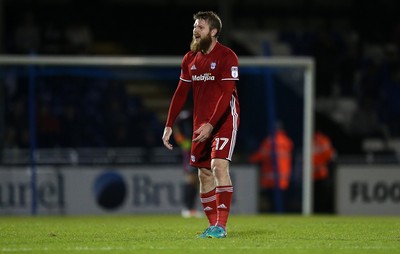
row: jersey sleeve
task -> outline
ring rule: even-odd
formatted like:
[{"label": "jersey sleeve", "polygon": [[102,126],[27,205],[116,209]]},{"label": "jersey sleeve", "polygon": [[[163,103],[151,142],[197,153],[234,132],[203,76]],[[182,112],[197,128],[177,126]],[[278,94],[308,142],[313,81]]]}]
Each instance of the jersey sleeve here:
[{"label": "jersey sleeve", "polygon": [[184,57],[182,61],[181,68],[180,80],[184,81],[185,82],[192,82],[191,77],[189,73],[189,66],[188,62],[189,54],[191,53],[187,53]]},{"label": "jersey sleeve", "polygon": [[186,101],[188,93],[189,93],[191,87],[189,82],[192,82],[188,78],[189,75],[187,62],[188,54],[186,54],[182,60],[180,80],[172,98],[169,109],[166,123],[166,127],[172,127],[178,115],[181,111]]},{"label": "jersey sleeve", "polygon": [[239,79],[238,61],[238,57],[236,55],[233,51],[227,51],[225,58],[224,56],[223,70],[222,68],[221,79],[222,81],[227,80],[231,80],[238,81]]},{"label": "jersey sleeve", "polygon": [[210,124],[215,127],[215,126],[219,120],[226,111],[230,104],[232,97],[233,92],[236,86],[235,81],[231,80],[224,80],[226,81],[221,81],[220,88],[221,86],[222,93],[217,103],[212,116],[211,117],[209,121]]}]

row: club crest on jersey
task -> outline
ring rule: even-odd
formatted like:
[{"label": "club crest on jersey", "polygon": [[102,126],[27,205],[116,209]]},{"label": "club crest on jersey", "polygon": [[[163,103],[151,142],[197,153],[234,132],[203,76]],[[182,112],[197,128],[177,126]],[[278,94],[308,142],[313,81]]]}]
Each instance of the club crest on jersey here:
[{"label": "club crest on jersey", "polygon": [[194,155],[191,155],[191,161],[194,162],[196,161],[196,159]]},{"label": "club crest on jersey", "polygon": [[238,67],[236,66],[232,66],[231,69],[231,74],[233,78],[237,78],[238,76]]},{"label": "club crest on jersey", "polygon": [[210,67],[213,71],[216,67],[216,62],[212,62],[210,66]]}]

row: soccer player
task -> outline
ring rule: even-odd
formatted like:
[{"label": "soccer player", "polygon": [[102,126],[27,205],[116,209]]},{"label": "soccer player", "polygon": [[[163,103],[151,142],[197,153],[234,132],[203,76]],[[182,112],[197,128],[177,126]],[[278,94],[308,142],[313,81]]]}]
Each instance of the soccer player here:
[{"label": "soccer player", "polygon": [[217,41],[223,24],[217,14],[211,11],[197,13],[193,15],[194,23],[193,34],[190,50],[182,59],[180,80],[172,98],[162,139],[165,146],[169,149],[173,149],[170,140],[173,123],[182,109],[186,101],[188,93],[192,88],[193,96],[193,133],[190,162],[192,166],[197,167],[200,185],[200,197],[204,212],[209,222],[207,229],[198,238],[224,238],[227,234],[226,228],[232,200],[233,190],[229,169],[236,140],[236,136],[238,129],[240,111],[236,83],[239,79],[238,70],[238,58],[232,50]]}]

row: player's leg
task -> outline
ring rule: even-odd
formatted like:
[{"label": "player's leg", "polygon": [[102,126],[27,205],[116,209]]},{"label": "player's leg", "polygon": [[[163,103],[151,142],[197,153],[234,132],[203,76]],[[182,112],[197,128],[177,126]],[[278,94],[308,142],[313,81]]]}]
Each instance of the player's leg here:
[{"label": "player's leg", "polygon": [[217,217],[217,221],[214,228],[213,228],[207,233],[207,237],[212,238],[225,238],[227,234],[226,226],[228,219],[232,200],[233,192],[233,188],[229,172],[229,160],[214,158],[211,164],[216,180],[216,195]]},{"label": "player's leg", "polygon": [[209,225],[203,233],[198,236],[200,238],[208,238],[208,233],[214,228],[217,221],[217,213],[216,196],[215,179],[213,173],[210,169],[206,168],[199,168],[198,174],[200,190],[200,197],[203,208],[204,213],[208,219]]},{"label": "player's leg", "polygon": [[211,148],[212,140],[209,140],[205,142],[192,142],[191,151],[190,161],[190,165],[198,168],[198,178],[199,182],[200,198],[204,213],[207,216],[210,226],[216,224],[217,212],[216,208],[215,183],[215,179],[213,173],[211,169]]},{"label": "player's leg", "polygon": [[224,159],[214,158],[211,163],[215,178],[216,184],[216,194],[217,216],[217,220],[216,225],[223,227],[225,229],[229,215],[232,199],[233,192],[233,188],[230,176],[229,170],[229,166],[230,162]]},{"label": "player's leg", "polygon": [[211,144],[212,140],[204,142],[192,142],[191,153],[190,165],[198,168],[198,176],[199,182],[200,198],[204,213],[208,219],[209,225],[207,229],[198,237],[200,238],[206,238],[208,233],[214,226],[217,220],[217,212],[216,201],[215,186],[216,188],[214,175],[211,169]]},{"label": "player's leg", "polygon": [[209,237],[218,238],[222,238],[226,236],[226,226],[230,211],[233,193],[233,187],[229,170],[230,163],[235,145],[236,137],[236,129],[231,127],[234,125],[226,123],[216,132],[214,140],[213,139],[211,158],[211,168],[214,174],[216,183],[216,195],[217,217],[216,227],[208,235]]},{"label": "player's leg", "polygon": [[213,171],[215,178],[216,186],[231,186],[232,184],[229,171],[229,166],[230,162],[226,159],[214,158],[211,162],[212,171]]},{"label": "player's leg", "polygon": [[226,236],[226,225],[229,215],[233,192],[233,188],[229,173],[229,165],[235,144],[236,136],[236,130],[232,129],[232,125],[222,126],[216,134],[213,139],[208,142],[193,142],[191,164],[199,166],[200,195],[204,212],[209,220],[210,226],[200,237],[208,237],[221,238]]},{"label": "player's leg", "polygon": [[200,197],[204,212],[207,217],[209,222],[209,226],[215,225],[217,221],[217,217],[216,194],[216,188],[214,174],[210,169],[206,168],[199,168],[198,174],[200,191]]}]

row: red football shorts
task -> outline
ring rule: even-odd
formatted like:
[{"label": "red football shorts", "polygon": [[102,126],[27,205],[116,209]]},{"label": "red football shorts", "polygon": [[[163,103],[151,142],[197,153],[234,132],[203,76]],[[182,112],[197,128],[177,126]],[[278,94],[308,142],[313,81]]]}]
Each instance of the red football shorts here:
[{"label": "red football shorts", "polygon": [[[213,132],[213,136],[203,142],[192,142],[190,161],[190,165],[194,167],[201,168],[211,168],[211,160],[215,158],[225,159],[231,161],[232,156],[236,141],[237,129],[232,127],[232,123],[226,123],[218,130]],[[197,135],[192,137],[194,139]]]}]

